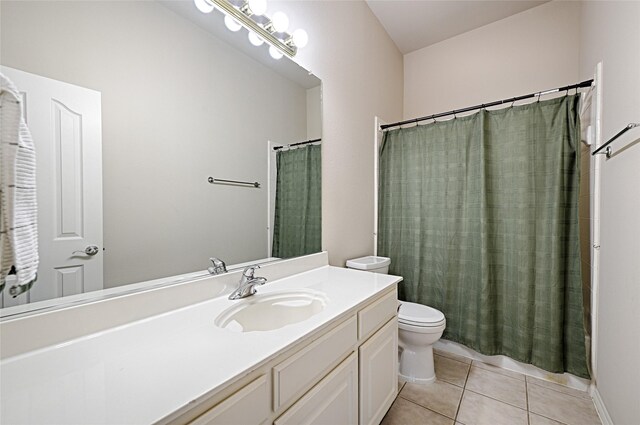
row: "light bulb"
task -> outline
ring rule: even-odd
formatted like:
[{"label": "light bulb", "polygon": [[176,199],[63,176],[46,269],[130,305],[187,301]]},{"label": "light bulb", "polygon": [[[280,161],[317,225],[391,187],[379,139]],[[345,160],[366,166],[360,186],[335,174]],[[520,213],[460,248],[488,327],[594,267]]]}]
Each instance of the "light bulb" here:
[{"label": "light bulb", "polygon": [[226,15],[224,19],[225,26],[230,30],[230,31],[235,32],[241,29],[241,24],[239,23],[234,19],[228,15]]},{"label": "light bulb", "polygon": [[249,7],[251,11],[254,15],[262,15],[266,12],[267,6],[267,1],[265,0],[249,0],[248,3]]},{"label": "light bulb", "polygon": [[280,11],[274,13],[271,20],[275,31],[280,32],[284,32],[288,29],[289,23],[289,19],[285,13]]},{"label": "light bulb", "polygon": [[195,5],[200,12],[205,13],[209,13],[213,11],[214,7],[212,3],[211,3],[207,0],[194,0]]},{"label": "light bulb", "polygon": [[272,46],[270,46],[269,49],[269,53],[272,58],[277,60],[283,57],[283,55],[276,47]]},{"label": "light bulb", "polygon": [[303,48],[307,45],[308,41],[308,35],[306,31],[302,29],[298,29],[293,32],[292,36],[294,44],[299,48]]},{"label": "light bulb", "polygon": [[264,40],[255,33],[251,31],[248,34],[248,38],[251,44],[255,46],[259,46],[263,44],[264,42]]}]

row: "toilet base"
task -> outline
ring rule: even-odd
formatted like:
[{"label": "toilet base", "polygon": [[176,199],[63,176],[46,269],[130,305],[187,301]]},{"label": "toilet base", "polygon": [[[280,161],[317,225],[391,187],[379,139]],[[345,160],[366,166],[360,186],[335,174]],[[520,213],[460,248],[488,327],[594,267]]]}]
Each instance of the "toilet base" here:
[{"label": "toilet base", "polygon": [[415,377],[406,376],[399,373],[399,378],[404,381],[410,383],[418,384],[419,385],[427,385],[432,383],[436,381],[436,377],[435,375],[431,378],[427,379],[413,378]]},{"label": "toilet base", "polygon": [[418,347],[405,347],[399,347],[399,377],[408,382],[418,384],[428,384],[433,383],[436,379],[434,364],[433,350],[431,345]]}]

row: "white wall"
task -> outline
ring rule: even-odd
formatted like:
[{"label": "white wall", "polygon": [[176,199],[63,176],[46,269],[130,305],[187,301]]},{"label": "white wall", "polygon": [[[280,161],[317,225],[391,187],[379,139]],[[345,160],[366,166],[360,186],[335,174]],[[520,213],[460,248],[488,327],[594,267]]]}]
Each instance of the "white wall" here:
[{"label": "white wall", "polygon": [[322,86],[318,86],[313,88],[307,89],[307,140],[321,138],[322,134]]},{"label": "white wall", "polygon": [[[2,2],[1,61],[4,65],[100,91],[102,95],[103,130],[105,282],[107,287],[165,276],[206,269],[209,256],[218,256],[231,264],[266,257],[267,139],[289,142],[305,140],[307,91],[283,78],[265,66],[238,52],[195,25],[155,2]],[[214,177],[264,182],[264,188],[259,190],[209,184],[206,179],[210,174]]]},{"label": "white wall", "polygon": [[578,81],[579,31],[580,3],[559,1],[547,3],[485,26],[405,55],[404,62],[404,118],[407,119],[461,108],[548,89]]},{"label": "white wall", "polygon": [[[640,364],[638,360],[640,350],[640,129],[633,129],[612,144],[614,153],[611,159],[602,161],[601,176],[601,228],[599,278],[597,364],[596,386],[614,424],[637,424],[640,420]],[[640,122],[640,2],[583,2],[581,14],[580,78],[590,78],[598,61],[603,61],[603,108],[602,137],[605,142],[630,122]]]},{"label": "white wall", "polygon": [[309,34],[309,45],[298,52],[295,60],[322,79],[323,112],[322,116],[323,160],[322,179],[323,183],[322,203],[323,249],[328,250],[331,265],[343,266],[346,259],[373,253],[373,158],[374,116],[378,115],[388,121],[400,120],[402,112],[403,69],[402,56],[364,1],[270,1],[268,13],[281,9],[289,15],[292,28],[303,27]]}]

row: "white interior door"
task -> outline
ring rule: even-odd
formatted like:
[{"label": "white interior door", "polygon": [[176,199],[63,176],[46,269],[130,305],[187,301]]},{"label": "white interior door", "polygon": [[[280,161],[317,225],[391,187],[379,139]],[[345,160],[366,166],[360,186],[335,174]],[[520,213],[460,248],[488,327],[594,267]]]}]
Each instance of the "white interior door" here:
[{"label": "white interior door", "polygon": [[0,67],[1,71],[14,83],[22,94],[26,108],[26,120],[35,144],[37,163],[38,240],[40,261],[37,280],[27,295],[25,302],[32,302],[87,292],[103,288],[103,252],[101,113],[101,96],[99,92],[6,67]]}]

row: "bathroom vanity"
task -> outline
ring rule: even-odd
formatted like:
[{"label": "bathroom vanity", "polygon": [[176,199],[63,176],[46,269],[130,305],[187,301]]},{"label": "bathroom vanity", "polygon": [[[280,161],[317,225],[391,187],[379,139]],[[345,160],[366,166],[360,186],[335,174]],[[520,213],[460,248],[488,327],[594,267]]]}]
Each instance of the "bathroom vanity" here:
[{"label": "bathroom vanity", "polygon": [[[378,424],[397,395],[397,287],[400,277],[355,271],[325,265],[269,282],[258,289],[258,294],[239,301],[227,300],[229,291],[216,297],[68,340],[24,352],[6,352],[1,364],[2,384],[1,423],[191,423],[294,424],[305,423]],[[55,316],[50,321],[78,328],[78,315],[63,311],[43,313]],[[31,318],[2,322],[3,344],[11,344],[20,322]],[[214,288],[218,279],[229,281],[239,276],[238,272],[199,281],[198,286]],[[265,275],[279,274],[277,263],[261,268]],[[25,322],[22,327],[26,339],[31,325]],[[289,264],[304,260],[294,259],[284,263]],[[188,282],[181,290],[189,291]]]}]

